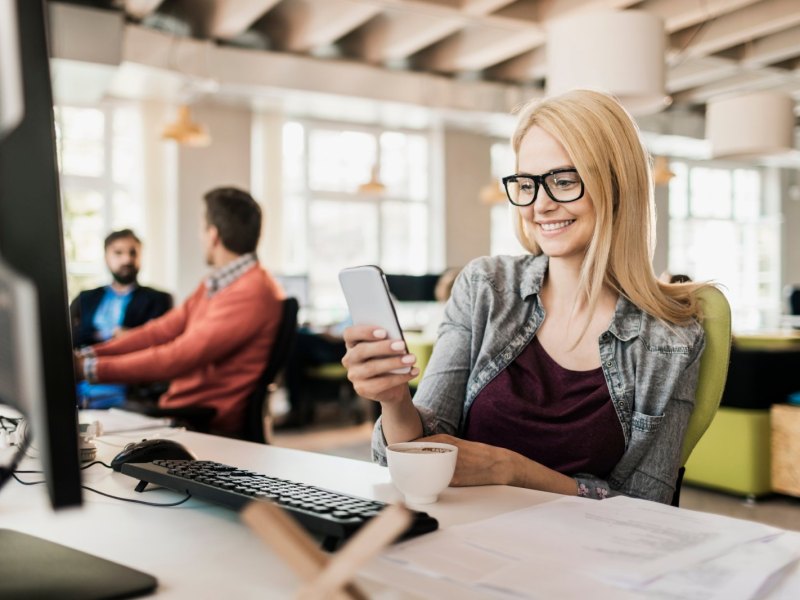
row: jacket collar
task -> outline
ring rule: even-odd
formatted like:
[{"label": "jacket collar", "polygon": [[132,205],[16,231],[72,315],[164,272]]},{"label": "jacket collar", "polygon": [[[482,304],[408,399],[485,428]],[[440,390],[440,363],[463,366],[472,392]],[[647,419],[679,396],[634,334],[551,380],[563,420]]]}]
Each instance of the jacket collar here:
[{"label": "jacket collar", "polygon": [[[622,341],[628,341],[638,335],[640,330],[643,316],[643,311],[621,294],[616,304],[614,315],[610,324],[608,331]],[[519,288],[520,295],[523,300],[532,295],[539,295],[549,263],[549,256],[542,254],[534,257],[529,272],[529,276],[522,281]]]}]

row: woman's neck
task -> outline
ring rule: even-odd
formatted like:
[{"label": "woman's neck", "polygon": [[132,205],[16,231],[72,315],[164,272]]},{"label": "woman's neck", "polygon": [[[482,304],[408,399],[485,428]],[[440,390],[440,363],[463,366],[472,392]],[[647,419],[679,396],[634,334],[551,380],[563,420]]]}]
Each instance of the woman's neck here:
[{"label": "woman's neck", "polygon": [[557,258],[550,258],[542,292],[551,302],[561,306],[573,306],[579,295],[580,273],[582,262],[574,260]]}]

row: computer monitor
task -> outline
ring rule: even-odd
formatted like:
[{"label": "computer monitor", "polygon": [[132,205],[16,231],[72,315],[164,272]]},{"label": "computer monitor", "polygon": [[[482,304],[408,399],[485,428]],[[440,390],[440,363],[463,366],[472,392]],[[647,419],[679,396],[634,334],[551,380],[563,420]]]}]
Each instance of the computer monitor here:
[{"label": "computer monitor", "polygon": [[[37,453],[40,457],[52,505],[58,507],[77,505],[81,502],[78,438],[77,407],[65,270],[65,262],[54,135],[53,108],[43,2],[26,0],[0,0],[0,142],[0,254],[5,264],[0,290],[4,290],[6,325],[0,324],[0,345],[7,346],[0,358],[0,376],[3,380],[2,401],[12,404],[32,419],[31,428]],[[12,314],[15,321],[13,327],[6,322]]]},{"label": "computer monitor", "polygon": [[387,283],[392,294],[398,301],[405,302],[432,302],[436,300],[435,295],[435,288],[440,276],[437,274],[413,275],[386,274]]}]

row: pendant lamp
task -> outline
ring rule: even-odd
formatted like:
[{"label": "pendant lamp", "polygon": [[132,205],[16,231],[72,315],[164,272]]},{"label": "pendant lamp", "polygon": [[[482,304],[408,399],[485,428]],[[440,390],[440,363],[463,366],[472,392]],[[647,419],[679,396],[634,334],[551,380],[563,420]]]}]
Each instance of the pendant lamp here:
[{"label": "pendant lamp", "polygon": [[211,138],[206,127],[193,121],[191,115],[189,105],[179,105],[177,117],[175,121],[166,125],[162,131],[162,139],[171,139],[188,146],[199,147],[203,147],[208,146],[211,142]]},{"label": "pendant lamp", "polygon": [[552,21],[547,32],[547,69],[546,88],[549,95],[559,94],[573,89],[593,89],[609,93],[617,97],[631,114],[640,115],[655,113],[669,105],[670,99],[665,93],[665,34],[662,20],[654,14],[637,10],[618,11],[614,10],[599,10],[575,14]]},{"label": "pendant lamp", "polygon": [[755,158],[792,152],[794,139],[794,102],[791,96],[782,92],[765,91],[708,101],[706,109],[706,138],[711,142],[713,158]]}]

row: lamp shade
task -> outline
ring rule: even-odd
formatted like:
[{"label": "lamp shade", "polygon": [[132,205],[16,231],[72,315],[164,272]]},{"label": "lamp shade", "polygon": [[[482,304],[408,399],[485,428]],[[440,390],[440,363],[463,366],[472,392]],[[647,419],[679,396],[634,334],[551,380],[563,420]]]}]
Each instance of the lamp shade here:
[{"label": "lamp shade", "polygon": [[643,11],[630,10],[626,11],[600,10],[577,14],[553,21],[547,30],[547,93],[552,95],[578,88],[594,89],[614,94],[631,114],[641,115],[658,112],[670,103],[664,91],[665,67],[665,37],[663,23],[659,17]]},{"label": "lamp shade", "polygon": [[708,101],[706,112],[706,137],[711,143],[714,158],[752,158],[789,152],[793,149],[794,123],[794,100],[787,94],[776,92],[758,92],[745,95]]},{"label": "lamp shade", "polygon": [[189,146],[201,147],[208,146],[212,140],[206,128],[202,125],[193,121],[191,115],[189,107],[186,105],[179,106],[176,121],[165,126],[162,131],[162,138],[174,140],[182,144]]}]

